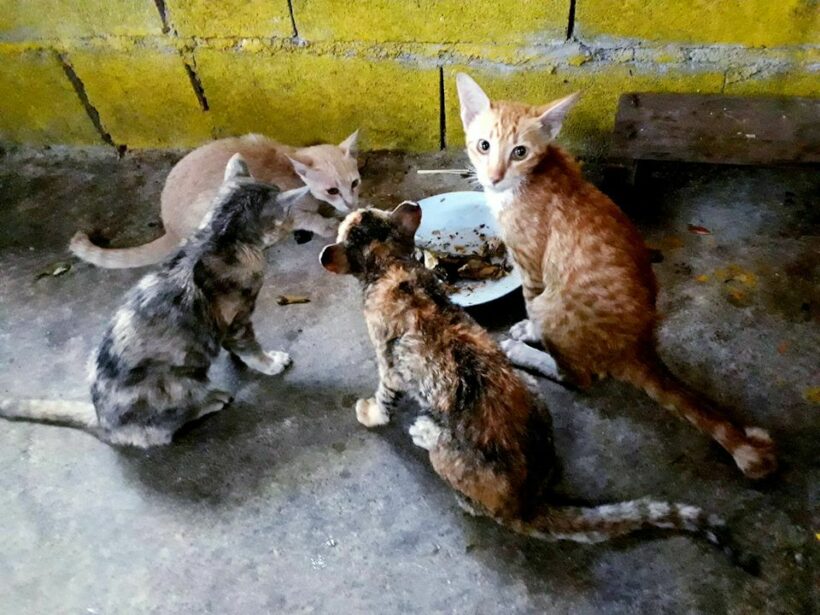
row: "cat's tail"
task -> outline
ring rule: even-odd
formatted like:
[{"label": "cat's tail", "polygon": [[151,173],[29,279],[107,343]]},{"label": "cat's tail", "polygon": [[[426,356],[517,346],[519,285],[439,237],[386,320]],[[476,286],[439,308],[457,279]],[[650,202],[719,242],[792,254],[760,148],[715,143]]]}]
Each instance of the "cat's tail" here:
[{"label": "cat's tail", "polygon": [[70,401],[53,399],[26,399],[22,400],[0,399],[0,416],[10,420],[17,420],[39,422],[53,424],[86,430],[96,435],[98,420],[94,405],[89,402]]},{"label": "cat's tail", "polygon": [[736,546],[724,521],[718,516],[708,514],[696,506],[658,501],[647,498],[593,507],[551,506],[542,509],[528,521],[499,521],[519,533],[543,540],[569,540],[582,543],[597,543],[642,530],[655,529],[693,534],[703,538],[723,551],[734,564],[755,575],[760,571],[756,558],[743,553]]},{"label": "cat's tail", "polygon": [[758,427],[741,427],[734,424],[708,401],[696,393],[675,377],[658,356],[651,352],[645,359],[622,367],[612,375],[643,390],[654,400],[664,407],[677,413],[702,432],[709,435],[732,455],[738,468],[750,479],[761,479],[773,473],[777,467],[775,447],[767,431]]},{"label": "cat's tail", "polygon": [[161,262],[171,255],[179,248],[180,240],[172,234],[167,233],[151,242],[143,245],[130,248],[116,249],[107,249],[96,246],[84,232],[77,232],[72,238],[69,245],[69,250],[78,257],[99,267],[115,269],[141,267]]}]

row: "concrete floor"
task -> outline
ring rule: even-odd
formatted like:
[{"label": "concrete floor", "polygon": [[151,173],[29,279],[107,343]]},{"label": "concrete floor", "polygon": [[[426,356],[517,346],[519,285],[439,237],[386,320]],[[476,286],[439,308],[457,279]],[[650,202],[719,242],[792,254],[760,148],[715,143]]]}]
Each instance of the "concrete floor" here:
[{"label": "concrete floor", "polygon": [[[782,472],[766,486],[747,483],[719,448],[636,391],[608,381],[582,394],[545,382],[542,390],[555,416],[557,448],[566,468],[558,488],[565,495],[598,502],[651,495],[699,504],[730,519],[741,544],[762,557],[762,577],[754,578],[733,567],[711,547],[681,536],[641,536],[602,545],[544,544],[518,537],[488,521],[466,517],[399,424],[371,433],[356,423],[351,405],[376,385],[376,368],[360,311],[360,292],[352,279],[327,275],[317,263],[320,239],[299,246],[291,239],[269,250],[267,281],[258,301],[255,323],[263,344],[291,352],[295,365],[282,377],[266,378],[235,367],[223,355],[216,372],[239,389],[235,406],[186,430],[171,447],[147,452],[115,451],[80,431],[41,425],[0,422],[0,614],[261,613],[809,613],[817,550],[810,505],[817,502],[819,414],[818,177],[815,171],[666,166],[644,169],[640,182],[641,203],[630,208],[649,241],[665,255],[657,269],[665,318],[660,334],[662,354],[682,377],[750,422],[769,428],[782,450]],[[123,294],[144,272],[103,270],[71,260],[64,249],[76,228],[98,228],[118,246],[144,241],[158,234],[158,195],[175,154],[130,154],[121,161],[105,152],[9,151],[0,160],[0,395],[86,399],[84,363]],[[372,153],[364,158],[364,200],[380,207],[450,189],[467,189],[461,179],[418,178],[412,169],[461,161],[456,154],[407,156]],[[498,329],[521,314],[517,297],[476,315]],[[274,300],[280,293],[309,294],[311,304],[279,307]],[[74,263],[68,274],[35,279],[62,259]],[[687,233],[687,224],[706,226],[712,235]]]}]

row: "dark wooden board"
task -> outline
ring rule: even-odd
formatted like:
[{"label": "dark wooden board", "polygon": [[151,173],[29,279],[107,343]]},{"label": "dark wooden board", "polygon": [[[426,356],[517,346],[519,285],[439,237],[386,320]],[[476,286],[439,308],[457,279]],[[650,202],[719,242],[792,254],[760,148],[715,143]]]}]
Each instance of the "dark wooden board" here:
[{"label": "dark wooden board", "polygon": [[683,94],[631,93],[622,95],[619,101],[611,155],[614,161],[659,160],[737,164],[811,164],[820,162],[820,99],[792,97],[747,97],[716,95]]}]

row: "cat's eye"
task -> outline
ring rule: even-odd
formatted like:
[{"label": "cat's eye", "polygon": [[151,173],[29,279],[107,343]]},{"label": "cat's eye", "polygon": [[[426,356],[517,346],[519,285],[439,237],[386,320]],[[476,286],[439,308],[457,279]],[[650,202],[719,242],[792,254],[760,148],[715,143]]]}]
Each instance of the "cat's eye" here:
[{"label": "cat's eye", "polygon": [[480,139],[478,142],[478,150],[481,152],[486,153],[490,148],[490,142],[484,139]]},{"label": "cat's eye", "polygon": [[327,189],[327,193],[334,196],[339,194],[340,192],[338,188],[332,187],[334,188],[331,188]]},{"label": "cat's eye", "polygon": [[527,147],[519,145],[514,148],[512,152],[512,158],[515,160],[522,160],[527,156],[528,152]]},{"label": "cat's eye", "polygon": [[351,185],[352,189],[358,188],[360,181],[359,179],[355,179],[352,183]]}]

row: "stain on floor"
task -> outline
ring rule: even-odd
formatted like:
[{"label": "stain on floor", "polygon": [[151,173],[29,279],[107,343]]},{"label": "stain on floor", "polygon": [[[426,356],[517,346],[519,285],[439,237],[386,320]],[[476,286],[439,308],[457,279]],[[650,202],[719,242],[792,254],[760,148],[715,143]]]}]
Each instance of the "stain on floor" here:
[{"label": "stain on floor", "polygon": [[[697,504],[728,517],[742,546],[760,555],[763,573],[758,579],[730,566],[718,551],[684,536],[636,536],[602,545],[542,544],[512,534],[488,521],[465,516],[406,433],[412,407],[387,428],[369,432],[354,421],[354,399],[371,394],[377,380],[355,280],[326,274],[318,264],[320,237],[299,245],[291,237],[268,251],[267,280],[257,306],[255,325],[265,347],[288,349],[295,363],[281,378],[254,375],[222,357],[214,372],[238,391],[233,408],[188,427],[171,447],[148,451],[117,451],[80,432],[49,426],[0,422],[0,568],[2,613],[483,613],[810,613],[816,556],[820,366],[820,244],[817,170],[663,165],[645,169],[635,201],[623,204],[664,259],[654,266],[661,285],[660,353],[681,377],[744,420],[770,429],[781,450],[782,470],[774,480],[757,486],[744,480],[724,451],[636,391],[609,381],[580,394],[544,381],[542,392],[552,410],[563,471],[557,490],[562,496],[600,502],[651,495]],[[133,245],[158,236],[159,192],[178,153],[130,153],[121,160],[104,151],[51,150],[7,152],[0,163],[0,395],[86,398],[85,361],[126,289],[144,273],[138,270],[101,270],[71,258],[64,249],[75,230],[97,231],[115,246]],[[407,155],[373,152],[363,158],[363,202],[380,207],[470,185],[457,177],[417,176],[414,169],[464,165],[461,154]],[[474,311],[477,319],[499,333],[523,313],[520,295]],[[279,306],[279,295],[309,295],[311,303]],[[71,270],[37,279],[38,273],[64,260]]]}]

